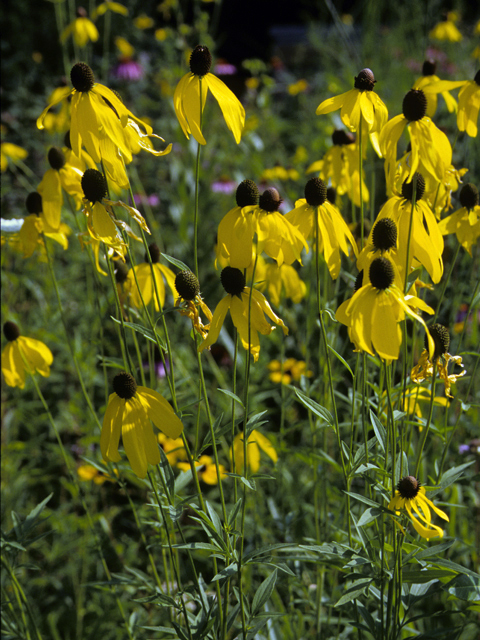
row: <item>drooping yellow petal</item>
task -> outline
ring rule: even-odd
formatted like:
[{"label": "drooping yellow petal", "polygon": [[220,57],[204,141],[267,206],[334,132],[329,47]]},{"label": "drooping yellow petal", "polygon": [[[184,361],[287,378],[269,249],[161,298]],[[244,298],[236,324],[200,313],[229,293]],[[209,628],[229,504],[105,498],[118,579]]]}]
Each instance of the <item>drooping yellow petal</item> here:
[{"label": "drooping yellow petal", "polygon": [[262,433],[254,429],[251,433],[249,439],[254,440],[258,445],[270,458],[275,464],[278,459],[278,455],[275,449],[269,439],[265,437]]},{"label": "drooping yellow petal", "polygon": [[38,118],[36,123],[39,130],[43,129],[45,125],[44,124],[45,117],[48,112],[52,106],[56,105],[72,93],[72,88],[66,87],[58,91],[58,93],[53,101],[43,110],[41,114]]},{"label": "drooping yellow petal", "polygon": [[148,416],[157,428],[171,438],[175,439],[179,437],[183,430],[183,425],[181,421],[175,413],[169,402],[158,393],[146,387],[137,386],[137,396],[145,408]]},{"label": "drooping yellow petal", "polygon": [[345,98],[352,90],[344,93],[330,98],[325,100],[317,107],[316,111],[316,115],[320,115],[329,113],[337,110],[341,108],[344,102]]},{"label": "drooping yellow petal", "polygon": [[220,106],[228,128],[233,133],[236,143],[239,144],[245,123],[245,111],[243,106],[233,92],[218,78],[214,74],[208,73],[204,78],[205,83],[211,91]]},{"label": "drooping yellow petal", "polygon": [[378,294],[375,304],[372,310],[372,337],[373,345],[379,356],[386,360],[395,360],[399,358],[400,341],[398,337],[397,325],[397,321],[394,310],[392,306],[392,298],[389,292],[383,292]]},{"label": "drooping yellow petal", "polygon": [[[143,406],[136,396],[129,400],[125,401],[125,405],[122,417],[122,438],[125,452],[133,471],[138,477],[143,478],[146,476],[148,465],[144,435],[143,423],[149,420]],[[158,445],[154,439],[157,449]]]},{"label": "drooping yellow petal", "polygon": [[199,345],[198,350],[200,352],[209,347],[217,341],[218,337],[230,305],[232,296],[227,295],[219,302],[214,312],[207,338]]},{"label": "drooping yellow petal", "polygon": [[110,394],[106,411],[103,422],[100,440],[100,447],[103,458],[116,463],[122,459],[118,451],[119,439],[120,439],[123,411],[125,403],[116,393]]},{"label": "drooping yellow petal", "polygon": [[19,336],[17,339],[18,345],[25,357],[32,371],[33,372],[37,372],[44,377],[48,377],[50,374],[50,366],[53,361],[53,355],[50,349],[41,341],[25,336]]},{"label": "drooping yellow petal", "polygon": [[7,385],[13,387],[17,386],[22,389],[25,387],[25,381],[26,377],[25,370],[25,366],[19,350],[17,340],[7,343],[1,355],[1,368]]}]

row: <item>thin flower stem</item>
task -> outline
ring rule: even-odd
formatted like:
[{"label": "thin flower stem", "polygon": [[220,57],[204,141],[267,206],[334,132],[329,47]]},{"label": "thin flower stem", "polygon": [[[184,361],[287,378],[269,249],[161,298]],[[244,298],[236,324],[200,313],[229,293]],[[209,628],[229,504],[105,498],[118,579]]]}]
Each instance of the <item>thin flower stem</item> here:
[{"label": "thin flower stem", "polygon": [[426,425],[422,433],[422,438],[418,450],[417,460],[415,466],[414,477],[418,479],[418,474],[421,462],[423,451],[432,419],[434,402],[435,394],[435,389],[437,369],[437,362],[434,358],[433,367],[431,389],[431,393],[428,416]]},{"label": "thin flower stem", "polygon": [[[198,220],[199,198],[199,185],[200,163],[200,158],[201,144],[197,141],[197,149],[195,171],[195,190],[194,213],[194,272],[198,280],[199,273],[198,272]],[[202,91],[202,78],[200,75],[199,80],[199,89],[200,111],[200,121],[199,126],[201,132],[202,130],[203,108]]]}]

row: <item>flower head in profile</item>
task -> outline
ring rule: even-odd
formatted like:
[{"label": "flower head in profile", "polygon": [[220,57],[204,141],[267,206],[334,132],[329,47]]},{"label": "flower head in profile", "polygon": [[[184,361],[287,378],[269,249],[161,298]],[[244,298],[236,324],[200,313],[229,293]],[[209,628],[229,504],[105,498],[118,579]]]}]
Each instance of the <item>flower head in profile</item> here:
[{"label": "flower head in profile", "polygon": [[[443,273],[443,261],[442,257],[444,246],[443,238],[438,223],[434,214],[423,198],[425,191],[425,182],[421,174],[416,173],[411,181],[405,180],[402,186],[401,194],[392,196],[384,205],[378,215],[377,220],[391,217],[398,227],[398,262],[401,270],[405,275],[405,268],[408,274],[414,259],[424,266],[434,283],[439,283]],[[410,249],[408,253],[409,236],[410,238]],[[407,254],[410,258],[407,266]]]},{"label": "flower head in profile", "polygon": [[426,497],[426,493],[425,488],[421,486],[419,481],[414,476],[406,476],[399,481],[394,497],[391,500],[388,506],[390,510],[398,512],[405,509],[415,529],[420,536],[426,539],[437,537],[443,537],[443,530],[438,526],[431,523],[431,509],[440,517],[448,522],[449,518],[443,511],[436,507],[430,499]]},{"label": "flower head in profile", "polygon": [[398,255],[398,232],[396,223],[392,218],[386,217],[385,218],[377,219],[369,235],[366,245],[359,255],[357,261],[357,269],[364,274],[368,274],[371,263],[378,257],[385,257],[390,260],[395,270],[395,283],[400,289],[404,285],[400,275],[402,270],[402,265]]},{"label": "flower head in profile", "polygon": [[[189,270],[182,270],[175,277],[174,285],[178,296],[175,302],[175,306],[181,315],[189,317],[192,322],[195,331],[204,339],[207,337],[212,319],[212,314],[209,308],[203,300],[200,294],[200,285],[197,277]],[[201,310],[207,319],[207,323],[205,325],[198,311]]]},{"label": "flower head in profile", "polygon": [[474,246],[480,236],[480,215],[479,192],[476,186],[472,183],[468,183],[462,187],[460,194],[460,203],[463,207],[439,222],[439,231],[444,235],[455,233],[460,244],[472,255],[472,246]]},{"label": "flower head in profile", "polygon": [[260,194],[257,186],[254,181],[247,179],[239,184],[236,190],[236,206],[223,217],[219,225],[217,235],[217,261],[224,262],[235,268],[242,269],[248,268],[252,262],[252,257],[254,253],[253,240],[255,231],[254,222],[254,216],[252,210],[244,211],[244,207],[250,207],[258,204]]},{"label": "flower head in profile", "polygon": [[132,158],[130,146],[125,133],[125,128],[130,119],[142,128],[147,136],[152,135],[152,128],[129,111],[113,91],[101,84],[95,82],[94,73],[86,63],[78,63],[73,66],[70,74],[73,90],[67,87],[56,96],[55,100],[47,106],[37,120],[37,127],[43,130],[45,117],[50,108],[68,96],[72,95],[71,106],[71,117],[70,138],[72,150],[77,157],[81,157],[81,148],[84,147],[95,162],[100,163],[105,156],[105,146],[109,141],[113,145],[116,155],[119,151],[128,163]]},{"label": "flower head in profile", "polygon": [[[257,259],[255,273],[255,280],[259,291],[267,290],[269,299],[274,306],[278,307],[282,299],[291,299],[293,303],[297,304],[303,300],[307,293],[307,288],[306,284],[300,277],[298,272],[294,266],[285,264],[279,266],[274,262],[267,262],[262,256],[258,256]],[[247,280],[252,278],[253,270],[251,266],[247,271]]]},{"label": "flower head in profile", "polygon": [[160,461],[160,454],[157,442],[150,421],[160,430],[171,438],[178,438],[183,430],[183,425],[168,402],[157,392],[142,386],[137,386],[135,379],[129,373],[123,372],[116,375],[113,381],[114,392],[110,395],[104,419],[100,441],[101,452],[105,460],[115,462],[120,461],[121,457],[118,451],[119,442],[121,434],[126,455],[135,474],[142,479],[146,476],[148,464],[157,465]]},{"label": "flower head in profile", "polygon": [[68,38],[72,36],[76,45],[81,48],[85,47],[90,42],[96,42],[100,36],[94,23],[88,18],[86,10],[82,7],[77,7],[77,18],[63,30],[60,37],[60,43],[65,43]]},{"label": "flower head in profile", "polygon": [[[406,314],[421,324],[426,330],[426,325],[422,318],[413,311],[411,307],[419,308],[429,313],[434,313],[422,300],[411,295],[405,296],[395,283],[395,270],[390,260],[384,257],[378,257],[371,263],[368,274],[368,282],[357,289],[351,298],[343,303],[337,310],[336,319],[347,326],[349,335],[357,350],[361,350],[373,355],[376,351],[380,357],[386,360],[398,360],[402,334],[399,323],[404,320]],[[431,352],[433,352],[433,341],[429,343]]]},{"label": "flower head in profile", "polygon": [[287,217],[281,214],[278,210],[283,201],[277,189],[270,186],[259,197],[258,205],[249,206],[244,209],[246,215],[253,215],[253,227],[257,237],[257,244],[256,251],[259,256],[263,251],[277,262],[279,267],[284,263],[290,265],[297,259],[301,264],[301,252],[304,247],[308,253],[308,244],[302,232],[293,225]]},{"label": "flower head in profile", "polygon": [[458,95],[458,102],[457,125],[460,131],[465,131],[471,137],[476,137],[478,132],[478,116],[480,108],[480,70],[478,70],[473,80],[465,82]]},{"label": "flower head in profile", "polygon": [[341,251],[348,256],[349,249],[348,245],[350,244],[356,256],[357,254],[357,246],[352,234],[337,207],[329,202],[327,198],[327,188],[324,182],[318,178],[311,178],[305,186],[305,199],[298,200],[295,204],[295,208],[286,215],[287,220],[307,239],[318,233],[318,250],[323,254],[332,278],[336,279],[340,273],[341,261]]},{"label": "flower head in profile", "polygon": [[[258,472],[260,465],[260,449],[276,464],[278,456],[276,451],[269,439],[257,430],[253,429],[248,437],[246,445],[247,457],[247,465],[252,473]],[[245,471],[244,444],[244,433],[240,432],[235,436],[233,446],[233,454],[235,466],[235,472],[242,475]]]},{"label": "flower head in profile", "polygon": [[394,117],[384,126],[379,136],[379,141],[382,153],[385,158],[385,171],[388,184],[392,184],[395,174],[397,159],[397,143],[406,128],[411,141],[410,170],[407,180],[410,181],[417,170],[421,159],[428,172],[441,181],[452,161],[452,148],[446,135],[440,131],[426,114],[427,110],[427,98],[424,91],[420,89],[412,89],[404,96],[402,114]]},{"label": "flower head in profile", "polygon": [[258,361],[260,346],[258,331],[263,335],[268,335],[276,328],[266,320],[265,315],[277,325],[282,327],[284,334],[288,334],[288,329],[283,322],[273,311],[263,294],[256,290],[245,286],[245,277],[241,270],[231,267],[225,267],[221,274],[221,282],[227,294],[216,307],[211,323],[207,338],[201,343],[198,349],[200,352],[210,347],[216,342],[229,309],[234,324],[240,337],[243,347],[253,355],[254,361]]},{"label": "flower head in profile", "polygon": [[[311,164],[306,173],[319,172],[318,177],[335,188],[339,195],[346,195],[354,202],[355,206],[360,207],[360,186],[359,153],[358,145],[353,134],[342,130],[335,130],[332,135],[333,146],[327,151],[322,159]],[[364,179],[362,185],[362,198],[365,203],[369,203],[369,192]]]},{"label": "flower head in profile", "polygon": [[176,88],[174,94],[174,108],[182,129],[188,139],[191,133],[198,143],[205,145],[206,141],[202,131],[202,116],[208,92],[210,90],[220,106],[227,126],[234,136],[237,145],[240,141],[245,122],[245,110],[235,94],[218,78],[210,72],[212,57],[207,46],[197,45],[190,56],[190,72],[183,76]]},{"label": "flower head in profile", "polygon": [[340,115],[343,123],[350,131],[359,131],[360,122],[363,122],[367,132],[373,133],[381,131],[388,118],[388,112],[384,103],[373,90],[376,82],[373,72],[366,67],[355,77],[354,88],[347,92],[323,101],[317,108],[316,113],[318,115],[329,113],[341,109]]},{"label": "flower head in profile", "polygon": [[[435,345],[435,350],[431,358],[426,344],[418,363],[412,370],[410,376],[412,381],[419,384],[429,377],[433,377],[435,369],[445,386],[445,393],[447,397],[452,398],[451,389],[451,385],[456,383],[457,379],[466,374],[461,356],[453,356],[448,353],[448,349],[450,344],[450,336],[447,328],[437,323],[428,328]],[[448,374],[448,367],[450,363],[460,366],[463,370],[458,374]]]},{"label": "flower head in profile", "polygon": [[462,40],[462,35],[456,25],[459,17],[458,13],[454,11],[447,12],[446,20],[439,22],[433,27],[429,33],[430,38],[442,41],[459,42]]},{"label": "flower head in profile", "polygon": [[143,217],[138,210],[120,201],[111,201],[106,198],[107,188],[106,182],[102,173],[95,169],[87,169],[82,177],[81,184],[85,196],[84,203],[84,211],[87,217],[87,225],[90,235],[96,240],[102,242],[116,251],[121,256],[125,256],[126,247],[118,228],[123,229],[128,235],[137,240],[142,240],[134,234],[129,225],[115,217],[112,206],[120,206],[148,233],[150,233]]},{"label": "flower head in profile", "polygon": [[145,253],[145,261],[131,269],[128,274],[125,284],[125,288],[130,294],[130,301],[137,308],[143,308],[143,304],[148,307],[153,298],[155,311],[159,311],[164,306],[165,300],[165,280],[173,295],[176,293],[174,284],[175,278],[175,274],[167,267],[160,263],[160,250],[156,244],[152,243],[148,248],[150,260]]},{"label": "flower head in profile", "polygon": [[80,208],[83,195],[81,183],[83,172],[76,166],[67,162],[66,156],[63,150],[57,147],[51,147],[48,153],[48,160],[51,168],[46,171],[37,189],[42,196],[43,208],[43,213],[46,227],[53,231],[59,230],[60,225],[61,215],[61,211],[63,204],[63,190],[74,198],[76,204],[76,208]]},{"label": "flower head in profile", "polygon": [[[427,100],[427,107],[426,114],[429,118],[433,117],[436,111],[438,101],[437,96],[437,92],[429,92],[428,90],[430,85],[440,81],[440,79],[436,74],[436,64],[434,60],[429,59],[424,61],[422,68],[422,76],[416,80],[412,88],[424,90]],[[457,102],[449,92],[447,89],[440,92],[450,113],[455,112],[457,107]]]},{"label": "flower head in profile", "polygon": [[35,191],[30,193],[26,199],[26,207],[29,214],[24,220],[23,224],[18,234],[18,249],[23,252],[24,258],[31,257],[36,249],[40,247],[44,249],[44,244],[43,235],[57,242],[62,246],[65,251],[68,247],[68,236],[71,232],[70,228],[64,223],[60,223],[58,229],[54,230],[46,223],[43,214],[43,202],[42,197],[39,192]]},{"label": "flower head in profile", "polygon": [[44,377],[50,376],[50,366],[53,361],[53,356],[49,348],[41,341],[21,335],[18,327],[14,322],[6,321],[3,327],[4,334],[8,342],[2,353],[1,360],[1,367],[7,386],[24,388],[27,373],[31,375],[38,373]]}]

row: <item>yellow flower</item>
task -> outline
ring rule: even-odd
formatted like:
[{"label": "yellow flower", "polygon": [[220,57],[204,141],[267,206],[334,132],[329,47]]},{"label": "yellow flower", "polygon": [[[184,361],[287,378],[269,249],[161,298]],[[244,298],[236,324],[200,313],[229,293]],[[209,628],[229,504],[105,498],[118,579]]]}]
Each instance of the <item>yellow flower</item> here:
[{"label": "yellow flower", "polygon": [[406,265],[399,259],[397,247],[397,226],[394,220],[388,216],[383,218],[377,219],[369,235],[366,245],[359,255],[357,261],[357,268],[359,272],[363,272],[362,278],[362,282],[368,283],[368,276],[364,275],[369,273],[370,265],[376,258],[385,257],[389,259],[395,272],[394,283],[401,290],[404,284],[404,276],[402,279],[402,271]]},{"label": "yellow flower", "polygon": [[466,82],[458,94],[458,103],[457,124],[459,131],[465,131],[471,137],[476,137],[478,130],[478,116],[480,108],[480,70],[476,72],[474,80]]},{"label": "yellow flower", "polygon": [[434,364],[439,377],[443,380],[445,387],[445,393],[447,397],[452,398],[451,389],[451,385],[456,383],[457,379],[467,373],[465,369],[459,374],[448,374],[448,365],[451,362],[463,368],[462,359],[460,356],[451,356],[448,352],[450,341],[449,331],[443,326],[439,324],[435,324],[430,327],[429,332],[435,344],[435,348],[432,358],[426,348],[422,353],[418,363],[412,370],[410,376],[412,381],[419,384],[429,377],[433,376]]},{"label": "yellow flower", "polygon": [[160,461],[160,454],[157,441],[153,432],[150,421],[159,429],[171,438],[178,438],[183,430],[183,425],[168,402],[158,393],[145,387],[138,386],[132,376],[125,371],[115,376],[113,383],[114,392],[110,395],[104,419],[100,441],[101,452],[105,460],[115,462],[120,461],[121,457],[118,451],[119,440],[122,435],[124,449],[133,471],[139,478],[144,478],[147,472],[148,464],[157,465]]},{"label": "yellow flower", "polygon": [[245,207],[242,211],[247,217],[253,214],[253,228],[257,236],[257,246],[256,250],[258,255],[263,251],[277,262],[279,267],[284,263],[290,266],[296,259],[301,263],[301,252],[304,247],[308,253],[308,245],[301,231],[289,221],[289,219],[278,211],[282,201],[277,190],[273,187],[265,190],[260,197],[257,205]]},{"label": "yellow flower", "polygon": [[66,79],[61,86],[53,90],[48,99],[48,103],[61,103],[60,109],[56,113],[52,112],[47,113],[44,120],[44,127],[50,134],[59,133],[64,133],[69,129],[70,123],[70,103],[68,99],[65,95]]},{"label": "yellow flower", "polygon": [[[444,246],[443,238],[436,217],[427,204],[423,199],[425,184],[422,176],[417,173],[411,182],[404,181],[401,195],[394,195],[387,201],[378,214],[377,220],[385,218],[392,218],[398,227],[398,255],[402,273],[409,273],[414,259],[418,260],[426,269],[434,283],[439,283],[443,273],[443,261],[442,257]],[[406,265],[410,224],[411,226],[409,260],[410,264]],[[415,205],[412,212],[413,183],[416,179]]]},{"label": "yellow flower", "polygon": [[288,93],[293,96],[295,96],[306,91],[309,87],[308,83],[305,79],[301,79],[293,83],[288,85]]},{"label": "yellow flower", "polygon": [[305,199],[299,199],[295,204],[295,208],[286,215],[287,220],[300,232],[305,239],[318,232],[318,248],[323,254],[332,278],[336,279],[340,273],[341,261],[340,251],[348,255],[348,242],[357,256],[357,246],[352,234],[338,209],[327,200],[327,189],[325,183],[320,178],[311,178],[305,186]]},{"label": "yellow flower", "polygon": [[96,17],[103,15],[108,11],[111,11],[125,16],[128,15],[128,9],[123,5],[119,3],[111,1],[107,1],[102,3],[95,8],[92,13],[92,19],[96,19]]},{"label": "yellow flower", "polygon": [[57,231],[60,227],[61,211],[63,204],[63,194],[62,189],[74,198],[76,204],[76,208],[80,208],[83,195],[81,183],[83,172],[76,166],[68,164],[64,153],[59,147],[51,147],[48,153],[48,158],[51,168],[46,171],[40,183],[37,188],[42,197],[43,209],[43,214],[47,228],[53,231]]},{"label": "yellow flower", "polygon": [[[198,347],[199,352],[214,344],[217,340],[228,310],[230,309],[232,320],[237,330],[244,348],[250,350],[255,362],[258,360],[260,349],[258,334],[268,335],[276,328],[265,319],[265,314],[276,324],[282,327],[284,334],[288,334],[288,329],[283,322],[273,311],[264,296],[258,291],[245,286],[245,277],[241,270],[231,267],[226,267],[221,274],[222,284],[228,295],[223,298],[217,306],[213,315],[209,332],[207,337]],[[250,297],[251,295],[251,306],[249,314]]]},{"label": "yellow flower", "polygon": [[434,123],[426,116],[427,104],[427,99],[424,91],[412,89],[406,95],[403,101],[403,113],[395,117],[386,124],[380,133],[379,140],[382,153],[385,158],[385,171],[388,184],[391,185],[395,174],[397,153],[397,143],[406,127],[409,134],[411,144],[409,182],[417,170],[421,159],[428,172],[441,181],[452,161],[452,148],[446,135],[436,127]]},{"label": "yellow flower", "polygon": [[316,115],[329,113],[341,109],[340,115],[343,123],[351,131],[358,131],[362,120],[366,132],[380,132],[388,118],[388,112],[386,106],[373,90],[376,81],[371,70],[367,68],[361,71],[355,79],[354,88],[347,92],[324,101],[317,107]]},{"label": "yellow flower", "polygon": [[[430,118],[434,117],[437,107],[437,92],[429,92],[429,86],[436,82],[440,82],[440,78],[435,74],[436,64],[433,60],[425,60],[423,64],[422,73],[423,73],[422,77],[416,80],[412,88],[413,89],[422,89],[426,95],[427,101],[427,106],[426,115]],[[445,101],[447,108],[449,112],[455,112],[457,108],[457,102],[451,95],[448,90],[445,90],[440,92]]]},{"label": "yellow flower", "polygon": [[253,239],[255,230],[254,223],[254,213],[249,209],[247,213],[244,208],[258,204],[259,194],[257,185],[251,180],[247,179],[239,184],[236,191],[236,200],[237,206],[230,210],[222,219],[218,227],[216,253],[218,262],[240,269],[245,269],[250,266],[254,252]]},{"label": "yellow flower", "polygon": [[460,193],[460,202],[463,206],[452,214],[441,220],[438,226],[440,232],[444,235],[455,233],[460,244],[472,255],[472,247],[477,241],[480,236],[480,217],[479,194],[478,189],[471,183],[464,185]]},{"label": "yellow flower", "polygon": [[78,466],[77,471],[78,476],[81,481],[93,481],[95,484],[100,485],[107,481],[113,482],[115,481],[110,475],[100,472],[97,468],[92,465],[87,464],[83,464]]},{"label": "yellow flower", "polygon": [[[152,267],[147,259],[147,255],[145,255],[145,262],[135,266],[129,271],[125,285],[127,290],[130,294],[131,303],[137,308],[143,308],[142,298],[145,305],[148,306],[153,298],[155,311],[159,311],[164,306],[165,300],[165,287],[164,280],[166,281],[174,296],[176,292],[174,284],[175,279],[175,275],[170,269],[159,262],[160,256],[160,251],[156,243],[149,244],[149,251],[152,263]],[[160,300],[160,306],[157,297],[157,293]],[[151,275],[153,270],[154,276]]]},{"label": "yellow flower", "polygon": [[[212,319],[212,314],[209,308],[205,303],[200,295],[200,286],[197,278],[190,270],[182,270],[175,277],[175,288],[179,296],[175,302],[175,306],[181,315],[185,315],[191,319],[195,331],[201,335],[204,340],[207,337]],[[207,319],[208,323],[204,324],[199,314],[199,307]]]},{"label": "yellow flower", "polygon": [[1,360],[1,367],[7,386],[24,388],[27,373],[32,375],[36,372],[45,377],[50,376],[50,366],[53,361],[53,356],[50,350],[45,344],[38,340],[20,335],[19,327],[11,321],[7,321],[3,327],[4,334],[8,342],[2,353]]},{"label": "yellow flower", "polygon": [[[215,463],[211,456],[206,455],[202,455],[194,463],[200,480],[210,485],[218,485],[218,477]],[[179,462],[175,465],[183,471],[187,471],[191,469],[189,462]],[[219,464],[220,475],[222,480],[229,477],[223,464]]]},{"label": "yellow flower", "polygon": [[[420,299],[410,295],[405,296],[399,288],[394,284],[395,272],[393,265],[386,257],[377,258],[371,263],[368,275],[368,282],[357,290],[351,298],[343,303],[337,310],[336,319],[347,326],[349,335],[357,350],[362,350],[372,355],[376,352],[384,360],[394,360],[398,359],[402,335],[399,323],[404,320],[406,314],[419,322],[426,329],[425,323],[421,317],[412,311],[411,306],[415,306],[428,313],[434,312]],[[431,352],[433,352],[433,344],[427,330]]]},{"label": "yellow flower", "polygon": [[1,155],[0,158],[0,163],[1,173],[5,172],[7,168],[10,161],[14,164],[19,160],[23,160],[28,156],[28,152],[21,147],[12,143],[2,142],[0,148]]},{"label": "yellow flower", "polygon": [[[266,453],[275,464],[278,460],[278,456],[271,442],[262,434],[257,430],[253,429],[247,439],[247,464],[252,473],[256,473],[260,467],[260,449]],[[242,475],[245,471],[244,466],[244,435],[242,431],[236,435],[234,439],[233,448],[235,467],[235,472]]]},{"label": "yellow flower", "polygon": [[[360,183],[359,160],[359,150],[353,135],[342,130],[335,130],[332,135],[333,146],[326,152],[322,160],[312,163],[307,170],[307,174],[319,170],[319,176],[326,184],[330,183],[337,191],[340,196],[346,194],[356,207],[360,207]],[[365,203],[369,203],[369,192],[364,179],[362,185],[362,198]]]},{"label": "yellow flower", "polygon": [[293,358],[288,358],[283,362],[276,360],[272,360],[268,365],[268,369],[270,370],[269,379],[276,383],[281,383],[287,385],[293,380],[298,382],[302,376],[310,377],[314,376],[312,370],[307,370],[307,366],[305,361],[300,361]]},{"label": "yellow flower", "polygon": [[153,19],[145,14],[146,13],[142,13],[133,20],[134,26],[140,30],[144,30],[153,27],[155,23]]},{"label": "yellow flower", "polygon": [[63,92],[59,92],[55,100],[47,106],[37,120],[37,127],[43,130],[45,117],[51,107],[71,94],[71,121],[70,136],[71,148],[77,157],[81,157],[81,148],[83,144],[96,164],[101,162],[103,158],[101,145],[104,140],[112,142],[118,156],[118,149],[127,162],[131,162],[132,156],[129,143],[126,138],[125,129],[130,118],[144,128],[146,135],[152,134],[152,128],[134,116],[124,105],[114,92],[103,85],[95,83],[93,73],[89,66],[84,63],[76,63],[71,70],[71,79],[74,89],[65,88]]},{"label": "yellow flower", "polygon": [[429,33],[430,38],[438,40],[444,40],[452,42],[460,42],[462,39],[462,35],[456,26],[455,22],[457,22],[459,16],[457,12],[452,11],[447,13],[447,19],[436,24]]},{"label": "yellow flower", "polygon": [[232,132],[237,143],[240,141],[245,122],[245,110],[236,96],[222,81],[213,74],[209,72],[212,61],[211,55],[207,47],[198,45],[191,54],[190,65],[191,72],[183,76],[176,88],[174,94],[174,108],[183,131],[188,139],[191,133],[197,142],[204,145],[206,141],[201,130],[201,118],[209,89],[219,104],[228,127]]},{"label": "yellow flower", "polygon": [[[419,481],[414,476],[406,476],[399,481],[394,496],[389,503],[388,508],[393,511],[399,511],[405,508],[415,529],[420,536],[426,539],[437,537],[443,537],[443,530],[439,527],[431,522],[431,508],[440,517],[448,522],[449,518],[444,512],[435,506],[431,500],[426,497],[425,488],[421,486]],[[411,512],[415,512],[416,516]]]},{"label": "yellow flower", "polygon": [[[278,266],[275,262],[267,263],[262,256],[258,256],[256,265],[255,278],[259,291],[263,291],[267,289],[269,298],[274,306],[278,306],[283,297],[289,298],[296,304],[300,302],[306,295],[307,291],[307,286],[301,279],[298,273],[293,266],[285,264]],[[252,265],[247,271],[247,279],[251,279],[253,271]]]},{"label": "yellow flower", "polygon": [[82,7],[77,8],[77,18],[64,29],[60,37],[60,42],[65,43],[68,38],[72,36],[76,45],[81,48],[86,46],[88,42],[95,42],[98,40],[99,36],[98,30],[91,20],[87,16],[87,11]]},{"label": "yellow flower", "polygon": [[171,466],[176,465],[179,459],[186,459],[186,452],[182,438],[178,438],[174,439],[169,437],[162,433],[159,433],[157,437],[158,441],[162,447]]},{"label": "yellow flower", "polygon": [[85,207],[84,211],[87,217],[87,225],[90,235],[95,239],[114,249],[122,258],[126,252],[126,246],[117,227],[123,229],[128,235],[136,240],[141,241],[126,223],[116,218],[112,210],[112,206],[121,206],[148,234],[150,232],[142,216],[138,210],[120,201],[111,201],[105,198],[107,187],[102,173],[94,169],[87,169],[82,178],[82,188],[85,195],[84,203]]}]

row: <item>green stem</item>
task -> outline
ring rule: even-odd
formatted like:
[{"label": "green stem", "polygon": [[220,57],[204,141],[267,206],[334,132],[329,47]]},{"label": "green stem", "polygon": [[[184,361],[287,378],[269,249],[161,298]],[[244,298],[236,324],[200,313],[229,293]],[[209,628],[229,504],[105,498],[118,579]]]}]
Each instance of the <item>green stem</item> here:
[{"label": "green stem", "polygon": [[434,402],[435,394],[435,390],[437,367],[437,363],[434,359],[433,366],[431,389],[431,394],[429,407],[429,411],[426,425],[422,433],[422,438],[419,446],[416,464],[415,466],[414,477],[418,479],[418,474],[421,462],[422,456],[423,451],[432,419]]}]

